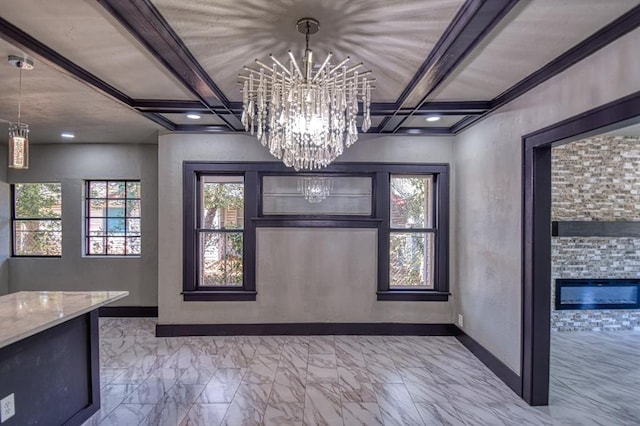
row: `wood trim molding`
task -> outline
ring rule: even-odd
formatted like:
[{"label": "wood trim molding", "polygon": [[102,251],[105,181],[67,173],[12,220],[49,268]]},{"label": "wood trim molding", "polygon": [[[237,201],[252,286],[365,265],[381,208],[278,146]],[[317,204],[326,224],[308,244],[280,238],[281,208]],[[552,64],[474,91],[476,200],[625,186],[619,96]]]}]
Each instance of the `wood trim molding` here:
[{"label": "wood trim molding", "polygon": [[459,329],[458,330],[457,340],[461,343],[514,392],[519,396],[522,396],[522,378],[507,366],[489,351],[468,335],[463,330]]},{"label": "wood trim molding", "polygon": [[256,301],[257,293],[255,290],[222,291],[213,291],[209,290],[205,291],[185,291],[182,293],[184,301],[190,302],[193,301]]},{"label": "wood trim molding", "polygon": [[[152,3],[148,0],[97,0],[101,5],[133,36],[145,46],[150,53],[190,91],[213,113],[212,106],[219,106],[225,109],[226,114],[216,114],[227,126],[227,131],[233,132],[240,123],[229,108],[229,101],[224,94],[198,62],[183,42]],[[234,117],[233,121],[228,120],[225,116],[227,114]]]},{"label": "wood trim molding", "polygon": [[156,329],[156,337],[201,336],[237,335],[379,335],[456,336],[460,330],[453,324],[433,323],[435,324],[424,323],[267,323],[263,324],[157,324]]},{"label": "wood trim molding", "polygon": [[0,17],[0,37],[19,48],[29,52],[37,59],[61,73],[90,86],[101,93],[128,107],[133,107],[133,100],[125,94],[96,76],[68,59],[12,24]]},{"label": "wood trim molding", "polygon": [[522,331],[521,354],[522,398],[531,405],[548,405],[549,377],[551,272],[551,234],[549,230],[551,222],[551,145],[573,138],[583,137],[594,132],[603,132],[640,122],[640,90],[630,95],[575,116],[522,137],[523,152],[522,177],[523,190],[522,209]]},{"label": "wood trim molding", "polygon": [[103,306],[98,309],[99,316],[102,317],[158,317],[158,306]]},{"label": "wood trim molding", "polygon": [[[517,0],[497,0],[489,2],[477,0],[466,1],[430,54],[416,72],[396,101],[371,104],[372,116],[384,116],[380,125],[370,129],[370,133],[418,135],[454,135],[470,127],[491,113],[636,28],[640,19],[640,6],[635,7],[583,41],[528,76],[492,100],[457,102],[427,102],[428,96],[453,74],[462,61],[517,4]],[[0,17],[0,37],[29,53],[40,61],[102,93],[112,99],[134,110],[170,131],[193,131],[209,133],[242,131],[238,117],[241,112],[241,103],[229,101],[153,4],[151,0],[97,0],[110,13],[135,37],[188,89],[197,96],[198,101],[134,99],[89,72]],[[425,128],[402,128],[406,119],[414,115],[427,115],[431,113],[465,115],[463,119],[451,127]],[[224,126],[201,126],[177,125],[159,114],[184,112],[197,111],[216,115],[224,122]],[[430,83],[421,101],[414,107],[404,107],[403,104],[425,78],[429,78]]]},{"label": "wood trim molding", "polygon": [[552,221],[552,236],[557,237],[640,237],[640,222],[636,221]]},{"label": "wood trim molding", "polygon": [[383,291],[377,291],[377,301],[423,301],[446,302],[449,300],[450,293],[446,292],[430,291],[397,291],[399,290]]},{"label": "wood trim molding", "polygon": [[[429,83],[421,99],[413,111],[420,109],[427,101],[430,96],[453,74],[461,63],[508,13],[518,2],[517,0],[495,0],[488,2],[473,0],[467,0],[440,39],[431,51],[429,55],[407,87],[403,92],[397,102],[398,107],[402,107],[406,100],[422,80],[426,79]],[[391,132],[396,133],[405,121],[412,116],[413,112],[396,122]],[[385,131],[389,131],[384,127],[395,114],[387,118],[378,126]]]},{"label": "wood trim molding", "polygon": [[640,20],[640,6],[637,6],[629,11],[559,56],[544,66],[523,79],[492,100],[490,109],[482,115],[476,116],[469,116],[452,126],[452,133],[457,134],[481,120],[494,111],[519,97],[565,70],[638,27]]},{"label": "wood trim molding", "polygon": [[602,48],[638,27],[640,22],[640,5],[632,9],[559,56],[544,66],[522,80],[497,97],[492,102],[492,109],[496,109],[508,103],[580,61],[591,55]]}]

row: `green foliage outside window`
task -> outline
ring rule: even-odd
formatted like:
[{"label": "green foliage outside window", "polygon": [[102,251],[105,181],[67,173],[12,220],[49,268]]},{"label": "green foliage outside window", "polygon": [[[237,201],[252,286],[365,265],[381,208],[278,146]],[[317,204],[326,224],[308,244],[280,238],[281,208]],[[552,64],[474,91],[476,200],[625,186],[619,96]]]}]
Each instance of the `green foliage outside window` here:
[{"label": "green foliage outside window", "polygon": [[14,255],[21,256],[62,256],[62,236],[61,215],[62,203],[60,183],[35,183],[33,184],[14,184],[14,219],[13,223],[14,249]]},{"label": "green foliage outside window", "polygon": [[418,230],[432,228],[432,211],[430,199],[432,180],[431,176],[413,176],[397,175],[391,177],[391,209],[390,258],[390,287],[421,286],[432,286],[433,254],[433,235],[425,232],[401,232],[402,229]]},{"label": "green foliage outside window", "polygon": [[[242,286],[243,280],[243,227],[244,185],[241,178],[235,176],[227,178],[215,176],[215,181],[208,181],[203,184],[201,221],[201,228],[211,231],[201,233],[201,285],[226,286]],[[214,232],[217,230],[238,230],[238,232]]]}]

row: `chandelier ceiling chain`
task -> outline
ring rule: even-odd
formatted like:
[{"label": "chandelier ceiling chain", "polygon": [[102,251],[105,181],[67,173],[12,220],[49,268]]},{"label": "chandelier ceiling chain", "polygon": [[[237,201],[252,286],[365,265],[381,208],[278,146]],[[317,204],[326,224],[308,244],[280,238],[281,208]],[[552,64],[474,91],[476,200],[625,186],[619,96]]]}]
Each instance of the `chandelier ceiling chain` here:
[{"label": "chandelier ceiling chain", "polygon": [[239,76],[243,92],[243,105],[242,122],[246,131],[256,135],[262,145],[268,147],[271,154],[296,170],[311,170],[325,167],[343,153],[344,149],[355,143],[358,137],[357,118],[360,101],[363,110],[362,131],[366,132],[371,126],[370,112],[371,92],[375,79],[371,77],[371,71],[359,72],[362,62],[348,68],[349,56],[334,65],[330,61],[334,53],[329,53],[319,67],[314,67],[313,53],[309,47],[310,36],[319,30],[319,22],[311,17],[298,20],[297,30],[305,35],[305,51],[300,67],[291,50],[287,51],[290,59],[288,68],[270,53],[271,66],[256,58],[259,69],[243,67],[248,74]]}]

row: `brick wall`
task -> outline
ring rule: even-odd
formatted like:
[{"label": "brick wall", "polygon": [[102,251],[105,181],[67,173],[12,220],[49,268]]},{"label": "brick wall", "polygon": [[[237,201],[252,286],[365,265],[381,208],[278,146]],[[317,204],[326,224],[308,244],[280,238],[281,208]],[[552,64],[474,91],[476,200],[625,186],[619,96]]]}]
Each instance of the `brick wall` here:
[{"label": "brick wall", "polygon": [[[552,221],[640,221],[640,138],[620,137],[595,137],[574,142],[552,150]],[[553,330],[565,331],[582,330],[640,330],[640,310],[608,310],[554,311],[555,278],[640,278],[640,238],[568,237],[552,237],[552,304],[551,325]]]}]

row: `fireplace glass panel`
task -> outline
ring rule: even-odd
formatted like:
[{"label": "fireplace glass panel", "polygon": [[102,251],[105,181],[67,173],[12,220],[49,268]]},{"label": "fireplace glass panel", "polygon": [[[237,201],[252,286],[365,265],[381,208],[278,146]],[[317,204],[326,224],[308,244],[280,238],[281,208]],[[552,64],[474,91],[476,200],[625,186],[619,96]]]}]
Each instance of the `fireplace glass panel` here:
[{"label": "fireplace glass panel", "polygon": [[595,281],[585,280],[557,280],[556,309],[635,309],[640,306],[639,289],[640,284],[633,282],[636,280],[628,280],[623,283],[618,280],[599,280]]}]

